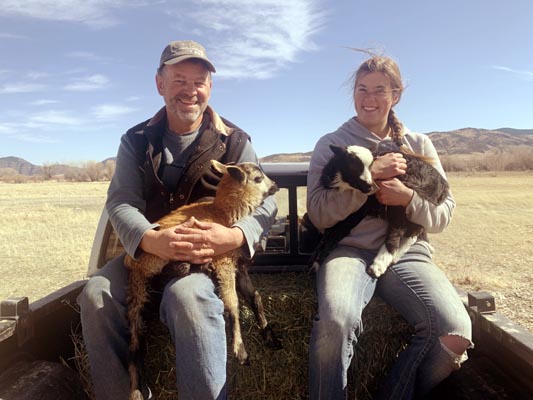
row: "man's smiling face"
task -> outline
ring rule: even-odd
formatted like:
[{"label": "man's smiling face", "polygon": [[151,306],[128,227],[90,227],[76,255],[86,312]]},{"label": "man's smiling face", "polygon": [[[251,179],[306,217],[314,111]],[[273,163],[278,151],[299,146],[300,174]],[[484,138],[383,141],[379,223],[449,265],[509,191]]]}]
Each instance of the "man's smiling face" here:
[{"label": "man's smiling face", "polygon": [[169,124],[169,129],[177,133],[184,133],[192,131],[198,128],[201,122],[203,113],[207,107],[211,92],[212,82],[210,73],[203,62],[192,59],[183,61],[173,65],[165,65],[161,73],[156,75],[156,82],[159,94],[163,97],[166,105]]}]

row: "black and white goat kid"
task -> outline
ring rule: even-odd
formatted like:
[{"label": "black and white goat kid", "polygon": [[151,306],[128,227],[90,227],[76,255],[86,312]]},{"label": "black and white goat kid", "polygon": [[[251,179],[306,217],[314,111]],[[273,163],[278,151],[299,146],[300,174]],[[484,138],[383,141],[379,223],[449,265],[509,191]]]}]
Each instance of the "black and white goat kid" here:
[{"label": "black and white goat kid", "polygon": [[335,246],[344,237],[367,215],[384,218],[388,221],[388,228],[385,242],[379,250],[371,266],[367,267],[367,273],[376,278],[382,275],[391,264],[395,263],[424,232],[423,227],[408,220],[404,206],[386,206],[379,204],[373,193],[377,190],[377,186],[371,177],[370,168],[375,156],[383,155],[389,152],[398,152],[403,155],[407,163],[406,173],[397,177],[404,185],[412,189],[422,198],[436,205],[441,204],[448,195],[449,187],[446,180],[430,163],[427,158],[412,153],[397,145],[385,150],[377,150],[375,154],[363,147],[357,146],[342,147],[334,145],[329,145],[334,154],[324,168],[320,183],[326,188],[340,190],[356,190],[369,195],[367,202],[358,210],[332,227],[326,230],[318,247],[313,256],[315,265],[320,265]]}]

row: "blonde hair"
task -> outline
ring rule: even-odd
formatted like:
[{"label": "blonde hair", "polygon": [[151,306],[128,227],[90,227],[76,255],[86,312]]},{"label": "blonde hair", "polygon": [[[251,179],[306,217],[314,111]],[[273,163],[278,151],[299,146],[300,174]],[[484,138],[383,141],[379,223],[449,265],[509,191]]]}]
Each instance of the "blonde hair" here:
[{"label": "blonde hair", "polygon": [[[392,90],[396,93],[399,102],[404,89],[404,85],[401,76],[400,70],[397,63],[392,58],[376,54],[369,50],[350,48],[353,50],[363,52],[370,55],[371,57],[362,63],[354,74],[352,79],[353,85],[353,94],[360,78],[371,72],[378,72],[382,73],[389,78]],[[403,124],[397,117],[393,109],[391,107],[388,117],[388,123],[392,131],[392,139],[399,145],[401,145],[403,134]]]}]

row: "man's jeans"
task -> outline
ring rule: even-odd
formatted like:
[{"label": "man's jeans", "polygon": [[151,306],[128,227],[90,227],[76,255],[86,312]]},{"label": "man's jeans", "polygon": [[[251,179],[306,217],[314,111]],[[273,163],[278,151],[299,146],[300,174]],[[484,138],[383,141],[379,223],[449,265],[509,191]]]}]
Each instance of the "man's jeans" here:
[{"label": "man's jeans", "polygon": [[[165,286],[160,307],[160,319],[168,328],[176,348],[176,376],[180,399],[192,400],[203,399],[226,399],[226,341],[223,303],[216,294],[213,282],[204,274],[196,273],[179,280],[174,279]],[[127,271],[123,265],[123,255],[110,262],[89,280],[78,299],[81,309],[82,330],[86,347],[88,352],[95,395],[98,400],[108,399],[113,400],[127,399],[129,394],[129,376],[127,370],[129,331],[126,313],[126,299]]]},{"label": "man's jeans", "polygon": [[313,325],[310,343],[310,400],[346,399],[347,373],[354,352],[353,347],[363,329],[361,318],[362,311],[375,293],[399,312],[416,331],[409,345],[401,354],[384,381],[376,398],[399,399],[408,399],[424,395],[457,368],[467,356],[455,355],[441,345],[439,337],[451,334],[471,340],[471,321],[456,291],[443,272],[432,262],[430,252],[426,244],[419,242],[412,246],[410,250],[377,281],[364,272],[377,253],[346,246],[340,246],[333,250],[317,273],[318,312]]}]

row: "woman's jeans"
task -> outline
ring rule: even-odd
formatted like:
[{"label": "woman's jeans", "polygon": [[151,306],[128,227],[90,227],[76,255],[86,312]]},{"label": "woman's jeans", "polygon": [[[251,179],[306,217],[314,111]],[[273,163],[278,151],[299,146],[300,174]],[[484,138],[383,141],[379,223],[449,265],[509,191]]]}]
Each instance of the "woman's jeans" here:
[{"label": "woman's jeans", "polygon": [[[216,294],[214,285],[210,278],[201,273],[195,273],[178,280],[172,280],[164,287],[160,309],[160,319],[169,329],[176,351],[176,377],[180,400],[215,399],[226,399],[226,339],[223,303]],[[94,391],[98,400],[108,399],[113,400],[128,399],[130,382],[127,367],[129,339],[129,331],[126,310],[127,271],[123,264],[123,255],[110,262],[89,280],[78,299],[81,309],[82,330],[90,364]]]},{"label": "woman's jeans", "polygon": [[366,268],[372,261],[376,253],[346,246],[340,246],[334,249],[317,272],[318,314],[315,319],[310,339],[310,400],[345,399],[347,391],[347,373],[354,351],[353,347],[363,329],[361,318],[362,311],[375,293],[399,312],[415,330],[409,346],[402,352],[382,384],[376,398],[383,399],[409,399],[423,396],[452,372],[466,359],[466,355],[455,355],[440,344],[439,336],[457,335],[471,342],[471,321],[456,291],[443,272],[433,264],[427,244],[418,242],[394,265],[377,280],[366,274]]}]

